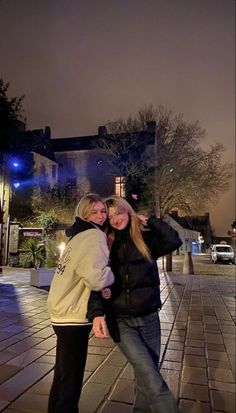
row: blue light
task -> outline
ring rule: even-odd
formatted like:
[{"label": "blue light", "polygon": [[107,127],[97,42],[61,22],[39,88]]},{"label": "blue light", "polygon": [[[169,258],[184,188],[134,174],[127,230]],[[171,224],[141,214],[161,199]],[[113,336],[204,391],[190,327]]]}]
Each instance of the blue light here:
[{"label": "blue light", "polygon": [[16,189],[20,187],[20,183],[18,182],[14,182],[13,185]]},{"label": "blue light", "polygon": [[18,159],[14,158],[16,159],[11,159],[9,163],[9,167],[12,169],[17,169],[21,168],[21,163]]}]

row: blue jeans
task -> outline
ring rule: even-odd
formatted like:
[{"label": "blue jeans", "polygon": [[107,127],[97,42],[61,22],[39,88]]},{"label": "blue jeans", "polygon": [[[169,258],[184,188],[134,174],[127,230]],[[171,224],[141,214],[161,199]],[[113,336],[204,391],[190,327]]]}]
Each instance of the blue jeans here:
[{"label": "blue jeans", "polygon": [[118,317],[118,323],[120,334],[120,342],[117,344],[132,366],[134,370],[135,382],[135,397],[133,413],[175,413],[179,412],[177,403],[160,373],[158,367],[160,352],[160,321],[157,313],[153,313],[149,315],[141,317]]}]

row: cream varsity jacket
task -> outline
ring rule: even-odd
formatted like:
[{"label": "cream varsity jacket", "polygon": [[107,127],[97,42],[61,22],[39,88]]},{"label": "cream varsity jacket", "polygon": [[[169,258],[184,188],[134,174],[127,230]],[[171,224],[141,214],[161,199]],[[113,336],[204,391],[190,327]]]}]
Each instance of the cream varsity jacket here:
[{"label": "cream varsity jacket", "polygon": [[109,253],[107,245],[106,235],[99,229],[92,226],[88,229],[84,230],[76,235],[69,241],[63,254],[57,266],[51,285],[47,303],[48,307],[48,311],[53,325],[81,325],[88,323],[87,314],[87,306],[91,290],[98,291],[112,284],[114,280],[113,273],[108,265]]}]

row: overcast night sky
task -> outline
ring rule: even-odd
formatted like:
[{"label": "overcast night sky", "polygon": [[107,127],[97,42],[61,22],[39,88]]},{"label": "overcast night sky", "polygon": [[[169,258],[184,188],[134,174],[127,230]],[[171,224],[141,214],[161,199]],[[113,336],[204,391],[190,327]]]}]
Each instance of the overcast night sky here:
[{"label": "overcast night sky", "polygon": [[[134,114],[145,104],[164,105],[175,113],[183,113],[186,121],[198,120],[207,133],[204,146],[216,142],[222,142],[226,148],[224,160],[235,162],[235,80],[234,76],[235,66],[234,44],[235,22],[235,0],[19,0],[0,0],[0,77],[11,84],[9,95],[25,95],[24,106],[28,129],[44,128],[48,124],[51,128],[53,137],[77,136],[97,133],[97,128],[108,121]],[[225,236],[233,221],[235,213],[234,193],[232,189],[220,197],[216,206],[210,208],[211,221],[217,235]]]}]

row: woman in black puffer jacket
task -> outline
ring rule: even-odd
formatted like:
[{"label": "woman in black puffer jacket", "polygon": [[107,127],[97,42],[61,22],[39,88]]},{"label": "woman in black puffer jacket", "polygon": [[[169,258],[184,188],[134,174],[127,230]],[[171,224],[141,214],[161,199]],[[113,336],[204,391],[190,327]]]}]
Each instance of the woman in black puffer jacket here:
[{"label": "woman in black puffer jacket", "polygon": [[92,293],[88,307],[89,318],[93,319],[93,327],[95,336],[104,338],[105,324],[106,320],[110,334],[118,344],[120,349],[134,368],[135,382],[135,400],[133,413],[149,412],[156,413],[178,413],[177,403],[160,373],[158,367],[160,352],[160,323],[158,313],[161,307],[158,270],[156,260],[161,256],[168,254],[180,247],[182,243],[177,232],[167,224],[154,217],[148,218],[142,215],[137,215],[129,204],[123,198],[113,196],[106,200],[110,225],[112,228],[111,267],[115,276],[115,281],[108,291],[103,293],[103,303],[100,293]]}]

